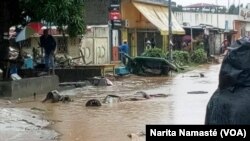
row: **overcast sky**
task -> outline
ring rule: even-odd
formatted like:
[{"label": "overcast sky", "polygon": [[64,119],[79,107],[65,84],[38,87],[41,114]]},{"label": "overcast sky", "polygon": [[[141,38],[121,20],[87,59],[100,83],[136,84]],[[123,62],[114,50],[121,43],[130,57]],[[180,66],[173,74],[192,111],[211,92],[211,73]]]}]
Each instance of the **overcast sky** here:
[{"label": "overcast sky", "polygon": [[216,1],[217,1],[218,5],[223,5],[227,7],[228,7],[228,2],[229,4],[230,5],[234,3],[236,5],[238,5],[239,2],[244,4],[245,7],[247,3],[250,3],[250,0],[208,0],[207,1],[201,0],[172,0],[172,1],[177,3],[178,6],[178,4],[181,5],[186,6],[191,4],[200,3],[205,3],[216,4]]}]

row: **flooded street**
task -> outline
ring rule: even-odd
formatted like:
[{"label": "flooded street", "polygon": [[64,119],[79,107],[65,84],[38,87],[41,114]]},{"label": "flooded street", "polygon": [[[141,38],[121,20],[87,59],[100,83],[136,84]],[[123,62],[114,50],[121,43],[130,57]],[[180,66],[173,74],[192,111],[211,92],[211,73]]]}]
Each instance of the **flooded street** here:
[{"label": "flooded street", "polygon": [[[41,109],[44,113],[44,118],[51,122],[50,128],[51,128],[60,134],[59,140],[64,141],[102,141],[106,140],[111,141],[128,141],[132,140],[126,135],[133,133],[145,132],[145,124],[204,124],[206,105],[209,99],[217,87],[218,83],[218,76],[220,65],[205,65],[196,70],[180,74],[174,77],[148,77],[130,76],[113,81],[114,86],[106,87],[96,87],[90,86],[64,91],[63,94],[70,95],[74,101],[69,103],[40,103],[45,96],[38,96],[35,101],[31,98],[22,100],[26,102],[17,102],[14,107],[30,109],[32,108]],[[84,107],[87,100],[94,98],[101,100],[107,95],[113,94],[123,97],[134,95],[137,91],[143,91],[149,94],[169,94],[170,96],[162,98],[152,98],[148,100],[136,101],[126,101],[118,103],[104,104],[100,107]],[[188,92],[197,92],[202,91],[203,93],[188,94]],[[206,76],[204,77],[199,77],[201,72]],[[4,134],[1,129],[0,135]],[[145,140],[143,136],[139,139]],[[0,129],[5,128],[0,125]]]},{"label": "flooded street", "polygon": [[8,108],[0,108],[0,140],[3,141],[23,141],[27,140],[38,141],[42,141],[55,140],[58,135],[60,135],[56,132],[45,128],[50,124],[47,120],[42,119],[39,113],[32,113],[31,110],[24,109]]}]

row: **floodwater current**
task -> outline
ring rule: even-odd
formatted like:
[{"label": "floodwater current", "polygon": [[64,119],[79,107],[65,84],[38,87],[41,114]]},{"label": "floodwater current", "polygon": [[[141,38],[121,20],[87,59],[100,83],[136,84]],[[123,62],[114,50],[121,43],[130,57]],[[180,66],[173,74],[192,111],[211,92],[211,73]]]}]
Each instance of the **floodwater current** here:
[{"label": "floodwater current", "polygon": [[[42,128],[36,132],[30,132],[27,137],[38,134],[39,139],[37,141],[46,141],[56,139],[62,141],[129,141],[132,139],[127,135],[132,134],[136,134],[141,132],[145,132],[145,125],[150,124],[204,124],[205,113],[208,100],[216,89],[218,84],[218,77],[220,66],[220,64],[216,65],[204,65],[195,70],[173,76],[165,77],[144,77],[132,75],[113,80],[114,86],[100,87],[90,86],[64,91],[62,93],[70,96],[75,101],[68,103],[40,103],[45,96],[38,96],[35,101],[31,98],[21,100],[14,105],[15,109],[33,109],[33,111],[42,111],[42,115],[38,116],[49,122],[51,126],[44,128]],[[154,98],[138,101],[126,101],[118,103],[114,103],[104,104],[100,107],[84,107],[87,100],[95,98],[101,100],[107,95],[118,95],[122,97],[132,96],[139,91],[143,91],[149,94],[165,94],[169,95],[168,97]],[[0,135],[4,138],[4,132],[7,127],[1,125],[5,122],[0,120]],[[138,138],[138,140],[145,140],[144,136]],[[50,130],[52,134],[43,134]],[[204,77],[200,77],[200,73],[204,74]],[[36,125],[35,128],[41,127],[41,125]],[[9,141],[16,140],[12,137]]]}]

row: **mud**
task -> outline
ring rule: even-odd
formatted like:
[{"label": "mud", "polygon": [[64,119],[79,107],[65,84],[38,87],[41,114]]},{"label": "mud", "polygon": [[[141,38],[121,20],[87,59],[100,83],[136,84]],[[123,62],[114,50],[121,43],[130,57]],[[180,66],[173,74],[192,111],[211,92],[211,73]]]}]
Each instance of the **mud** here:
[{"label": "mud", "polygon": [[46,120],[42,119],[41,113],[37,111],[27,110],[29,109],[9,108],[0,108],[0,140],[3,141],[23,141],[27,140],[38,141],[48,141],[48,140],[52,141],[57,139],[59,135],[58,133],[52,130],[47,128],[50,123]]}]

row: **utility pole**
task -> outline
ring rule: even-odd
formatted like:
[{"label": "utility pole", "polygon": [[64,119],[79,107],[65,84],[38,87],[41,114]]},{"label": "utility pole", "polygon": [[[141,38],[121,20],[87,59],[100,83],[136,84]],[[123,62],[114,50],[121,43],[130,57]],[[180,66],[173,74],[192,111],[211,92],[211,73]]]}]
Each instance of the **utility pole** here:
[{"label": "utility pole", "polygon": [[168,44],[170,55],[170,60],[172,61],[173,60],[172,49],[172,17],[171,13],[172,15],[171,10],[171,0],[168,0],[168,6],[169,12],[168,10],[169,20],[168,18],[169,22],[169,39]]},{"label": "utility pole", "polygon": [[216,7],[217,19],[217,28],[219,28],[219,16],[218,15],[219,13],[218,0],[216,0]]},{"label": "utility pole", "polygon": [[[216,6],[217,20],[217,28],[220,29],[219,26],[219,13],[218,0],[216,0]],[[214,51],[214,56],[216,53],[216,46],[215,48],[216,44],[215,42]],[[220,37],[221,39],[221,34]]]}]

